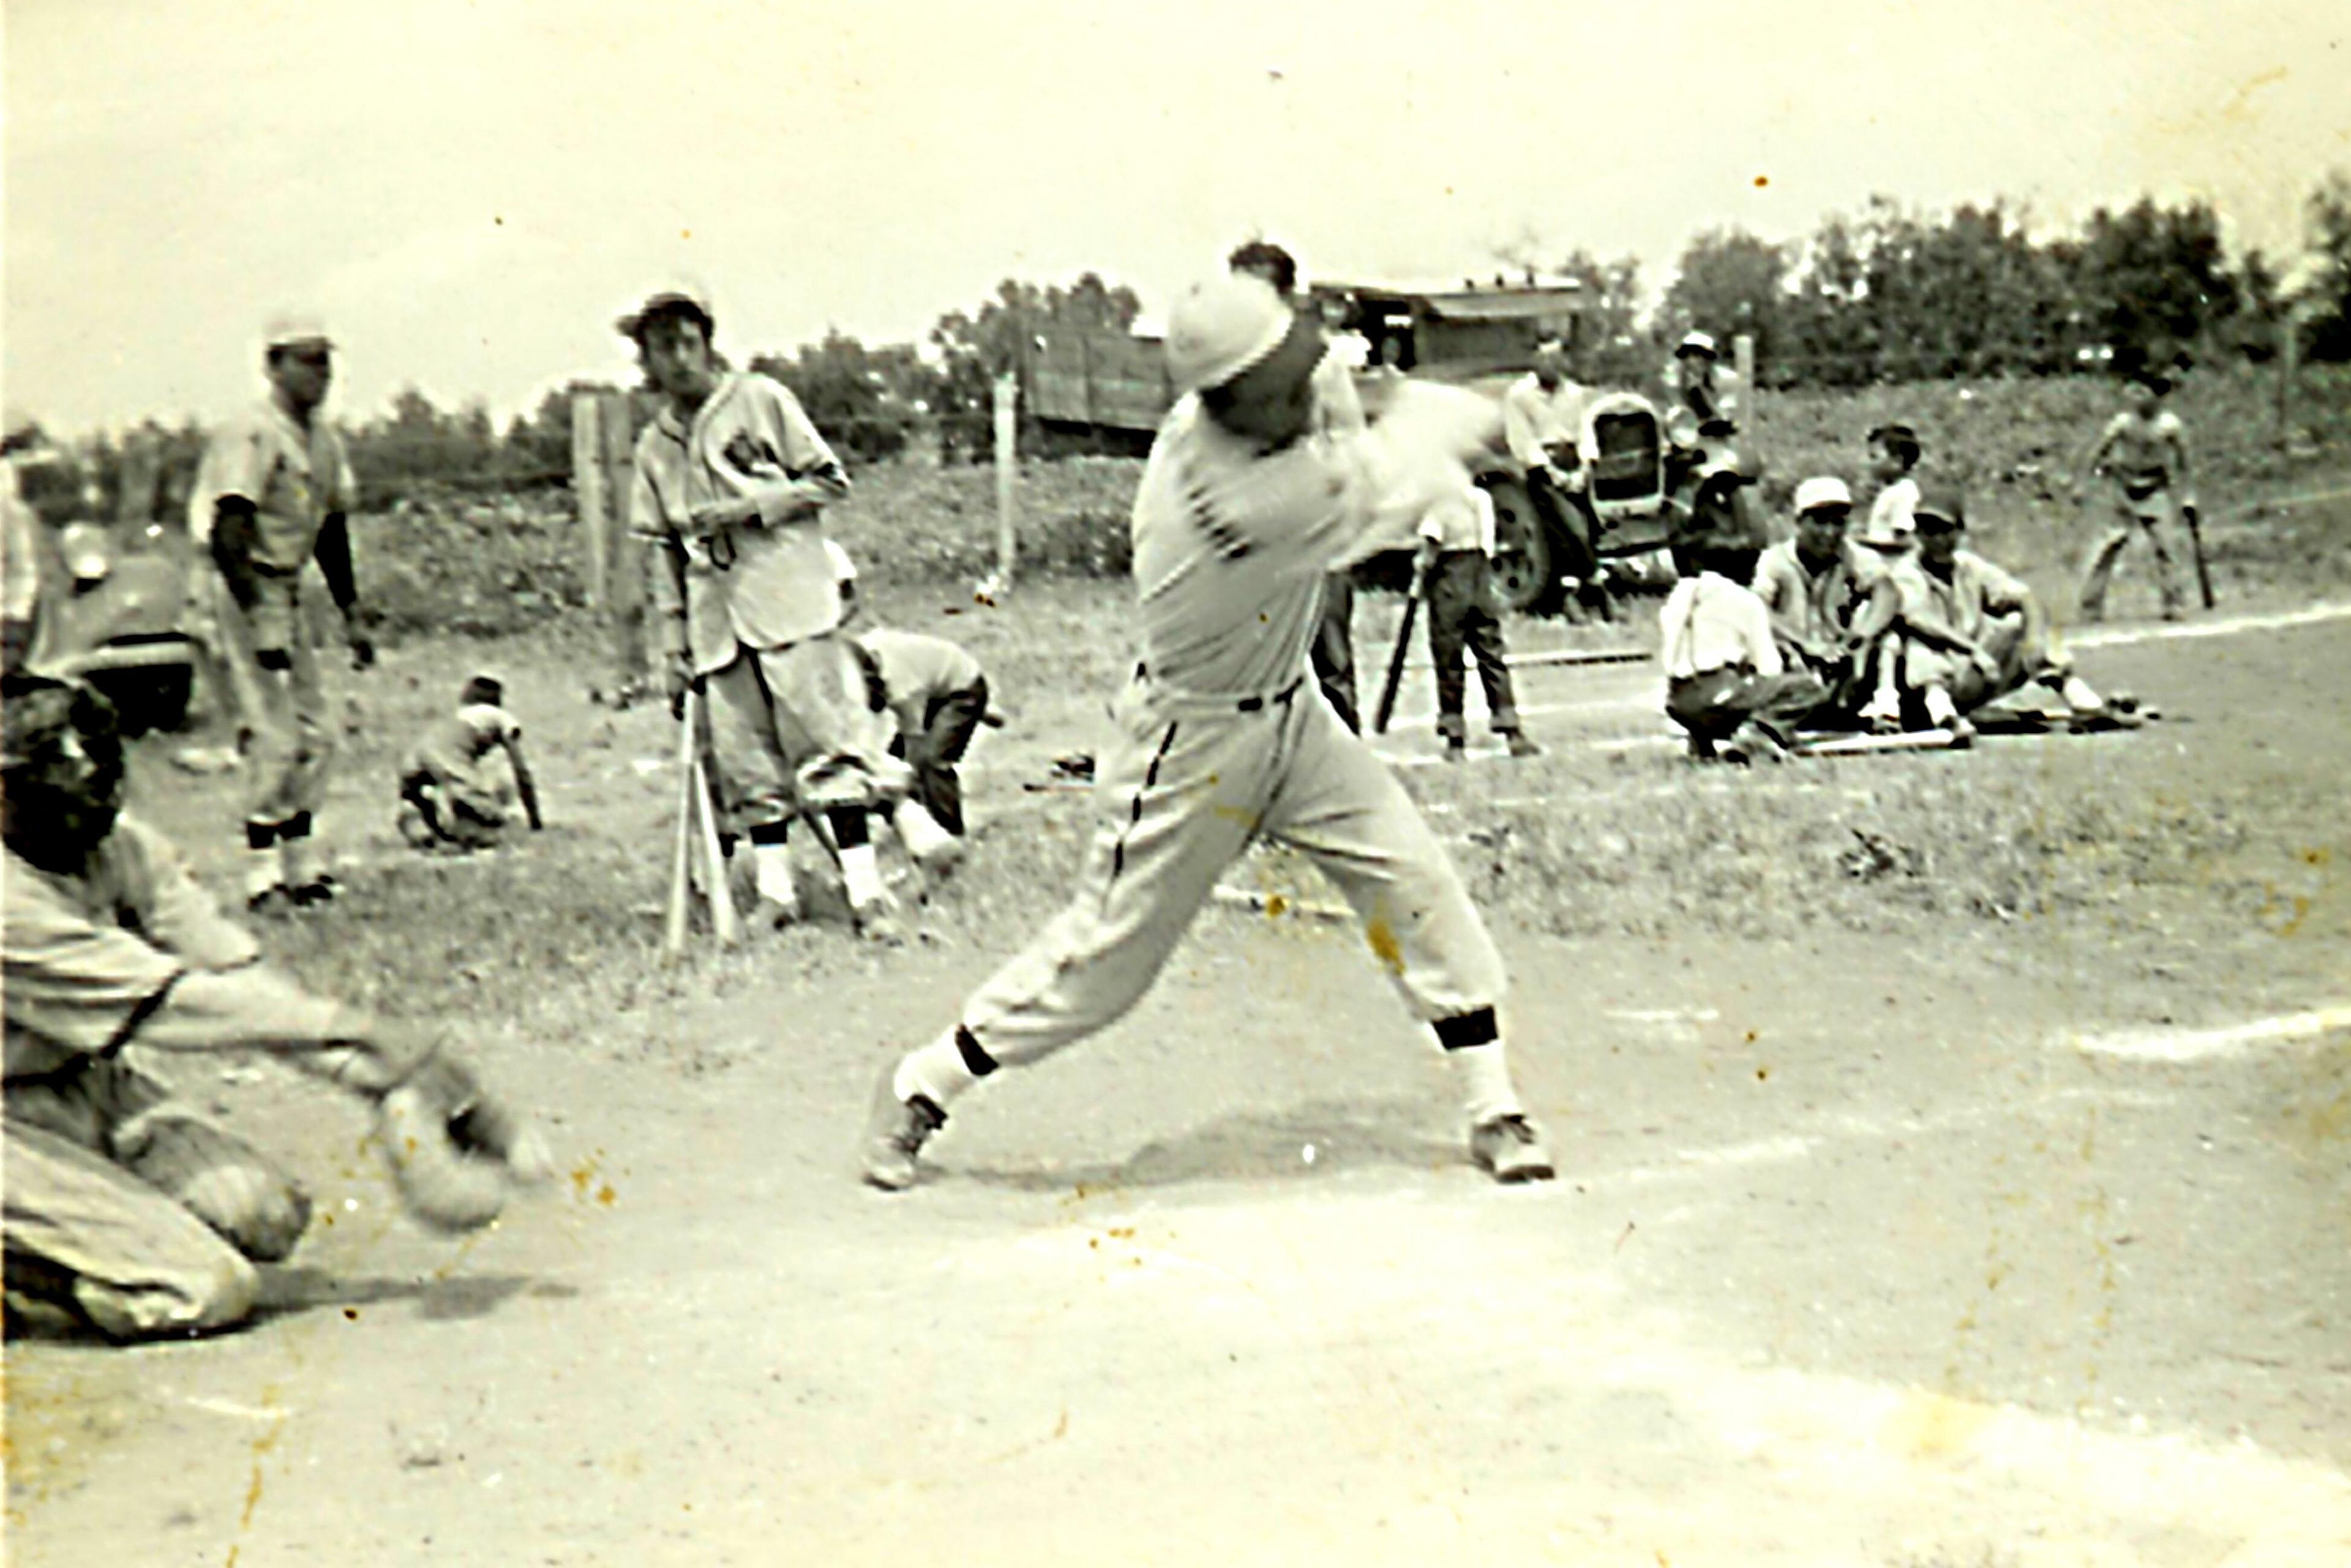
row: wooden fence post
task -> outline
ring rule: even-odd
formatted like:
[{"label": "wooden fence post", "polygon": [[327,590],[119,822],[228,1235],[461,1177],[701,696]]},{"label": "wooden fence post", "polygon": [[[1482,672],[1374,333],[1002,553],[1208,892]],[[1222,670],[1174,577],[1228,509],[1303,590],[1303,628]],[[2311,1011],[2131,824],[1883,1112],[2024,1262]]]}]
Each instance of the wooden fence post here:
[{"label": "wooden fence post", "polygon": [[605,498],[604,515],[606,578],[603,600],[613,639],[616,675],[624,687],[649,675],[653,664],[647,634],[648,548],[631,537],[630,498],[632,493],[633,455],[636,433],[632,398],[624,391],[600,393],[601,467]]},{"label": "wooden fence post", "polygon": [[590,609],[601,609],[606,601],[610,563],[607,558],[608,535],[604,523],[607,507],[598,397],[591,393],[576,393],[571,400],[571,481],[576,511],[586,549],[587,601]]},{"label": "wooden fence post", "polygon": [[2277,405],[2277,438],[2283,444],[2293,437],[2294,403],[2298,371],[2299,331],[2294,313],[2290,308],[2283,313],[2279,325]]},{"label": "wooden fence post", "polygon": [[998,524],[996,575],[1001,586],[1009,589],[1013,580],[1017,559],[1017,493],[1019,459],[1017,446],[1018,380],[1010,375],[1000,375],[994,382],[994,428]]},{"label": "wooden fence post", "polygon": [[1740,413],[1744,434],[1751,440],[1760,423],[1760,391],[1756,379],[1756,356],[1754,337],[1748,333],[1738,333],[1733,340],[1734,369],[1747,405]]}]

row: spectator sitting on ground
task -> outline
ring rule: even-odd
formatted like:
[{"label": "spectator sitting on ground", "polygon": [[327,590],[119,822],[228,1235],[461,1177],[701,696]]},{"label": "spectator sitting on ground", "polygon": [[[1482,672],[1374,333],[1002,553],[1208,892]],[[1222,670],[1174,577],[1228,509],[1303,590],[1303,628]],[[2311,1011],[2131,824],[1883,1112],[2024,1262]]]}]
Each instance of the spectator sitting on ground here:
[{"label": "spectator sitting on ground", "polygon": [[2103,698],[2074,673],[2070,660],[2056,649],[2046,611],[2025,584],[1992,562],[1960,547],[1965,529],[1964,506],[1958,490],[1937,486],[1923,492],[1915,508],[1919,552],[1917,566],[1904,580],[1904,683],[1913,688],[1928,725],[1950,732],[1955,745],[1968,745],[1976,733],[1968,713],[2033,682],[2055,692],[2079,727],[2116,719]]}]

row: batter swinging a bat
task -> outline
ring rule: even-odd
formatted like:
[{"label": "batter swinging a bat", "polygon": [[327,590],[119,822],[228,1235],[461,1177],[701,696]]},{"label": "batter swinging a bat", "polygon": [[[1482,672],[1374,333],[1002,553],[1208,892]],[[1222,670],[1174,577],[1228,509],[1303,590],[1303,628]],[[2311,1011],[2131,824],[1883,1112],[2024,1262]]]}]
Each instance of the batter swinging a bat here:
[{"label": "batter swinging a bat", "polygon": [[1312,434],[1311,375],[1325,349],[1319,328],[1257,278],[1228,276],[1193,288],[1171,312],[1166,353],[1179,399],[1158,431],[1131,523],[1144,658],[1114,704],[1118,732],[1097,772],[1099,819],[1073,902],[964,1005],[959,1021],[881,1073],[862,1148],[866,1180],[894,1190],[915,1183],[917,1154],[961,1095],[1001,1067],[1029,1064],[1114,1022],[1143,996],[1224,870],[1259,837],[1308,854],[1353,904],[1372,950],[1456,1068],[1468,1113],[1471,1158],[1506,1183],[1551,1178],[1552,1159],[1514,1092],[1496,1010],[1506,980],[1499,956],[1443,849],[1390,770],[1343,725],[1308,673],[1323,574],[1366,554],[1409,542],[1412,528],[1489,434],[1440,391],[1357,434]]}]

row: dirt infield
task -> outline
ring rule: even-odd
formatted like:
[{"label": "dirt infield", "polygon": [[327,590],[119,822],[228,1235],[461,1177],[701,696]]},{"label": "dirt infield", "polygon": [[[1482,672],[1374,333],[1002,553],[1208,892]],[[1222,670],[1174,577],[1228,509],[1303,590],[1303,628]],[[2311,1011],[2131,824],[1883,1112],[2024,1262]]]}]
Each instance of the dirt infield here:
[{"label": "dirt infield", "polygon": [[[1536,916],[1575,885],[1499,894],[1520,1075],[1563,1163],[1554,1186],[1501,1192],[1465,1164],[1445,1078],[1341,922],[1212,913],[1134,1018],[1102,1040],[972,1095],[939,1140],[932,1179],[896,1197],[855,1184],[851,1148],[878,1063],[934,1029],[1017,936],[979,888],[939,941],[884,960],[803,932],[679,980],[564,971],[559,936],[447,980],[495,1075],[546,1106],[571,1176],[471,1245],[437,1243],[396,1218],[350,1113],[250,1068],[190,1081],[317,1182],[324,1218],[251,1333],[140,1351],[25,1343],[8,1354],[10,1561],[29,1564],[1434,1562],[1982,1567],[2330,1564],[2351,1560],[2351,1031],[2252,1028],[2241,1049],[2170,1060],[2097,1044],[2251,1024],[2350,1002],[2339,776],[2351,742],[2336,692],[2351,630],[2339,622],[2101,647],[2094,677],[2160,696],[2168,717],[2139,734],[1813,765],[1768,780],[1577,773],[1576,748],[1654,729],[1655,716],[1607,706],[1617,671],[1530,674],[1544,721],[1561,771],[1421,770],[1413,782],[1469,858],[1530,791],[1572,820],[1583,791],[1761,788],[1751,810],[1815,789],[1967,792],[2016,773],[2128,817],[2275,801],[2210,862],[2210,885],[2105,871],[2110,904],[2036,919],[1928,910],[1901,928],[1560,939]],[[1084,710],[1075,695],[986,743],[982,860],[1061,855],[1082,803],[1031,807],[1018,791]],[[559,1034],[515,1025],[530,969],[588,999]],[[332,937],[278,930],[272,944],[313,967],[374,936],[358,908]],[[611,745],[612,801],[639,784],[628,764],[660,725],[630,715]]]}]

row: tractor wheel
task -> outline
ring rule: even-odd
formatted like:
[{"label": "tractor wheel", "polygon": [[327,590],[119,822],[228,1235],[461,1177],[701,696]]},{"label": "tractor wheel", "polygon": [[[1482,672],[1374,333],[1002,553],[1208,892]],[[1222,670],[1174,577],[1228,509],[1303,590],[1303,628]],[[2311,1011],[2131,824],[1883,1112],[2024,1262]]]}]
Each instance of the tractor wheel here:
[{"label": "tractor wheel", "polygon": [[1553,614],[1562,607],[1562,598],[1555,567],[1556,557],[1552,539],[1524,486],[1513,479],[1497,479],[1488,486],[1496,513],[1496,549],[1490,563],[1489,580],[1496,598],[1507,610],[1530,614]]}]

